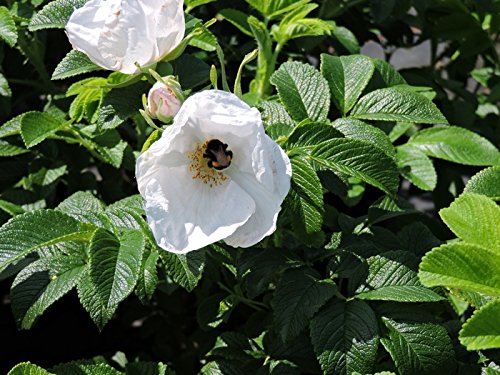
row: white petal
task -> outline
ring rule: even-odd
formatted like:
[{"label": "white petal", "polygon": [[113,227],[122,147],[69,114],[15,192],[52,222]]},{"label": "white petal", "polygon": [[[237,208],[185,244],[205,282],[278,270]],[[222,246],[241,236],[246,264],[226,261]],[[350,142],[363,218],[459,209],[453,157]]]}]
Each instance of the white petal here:
[{"label": "white petal", "polygon": [[272,176],[273,182],[275,189],[271,191],[254,176],[247,173],[240,173],[236,171],[229,174],[233,180],[239,184],[254,200],[256,204],[256,209],[254,214],[244,225],[239,228],[230,236],[225,239],[225,242],[231,246],[238,247],[248,247],[257,243],[261,240],[275,231],[277,218],[282,203],[287,194],[290,187],[291,168],[289,158],[279,146],[266,135],[269,147],[267,150],[270,153],[263,156],[271,160],[272,168],[268,173]]},{"label": "white petal", "polygon": [[178,46],[184,38],[185,30],[185,21],[183,7],[183,1],[175,0],[168,1],[157,1],[160,3],[159,10],[155,11],[155,32],[157,51],[157,59],[158,61]]},{"label": "white petal", "polygon": [[90,60],[103,68],[110,69],[113,62],[102,57],[98,49],[98,43],[101,31],[108,17],[120,4],[120,0],[107,1],[95,0],[91,0],[82,7],[73,12],[65,28],[70,42],[74,49],[86,53]]},{"label": "white petal", "polygon": [[150,178],[145,184],[138,179],[139,188],[146,201],[146,211],[149,225],[159,246],[171,252],[184,253],[198,249],[225,238],[246,222],[255,210],[255,204],[252,198],[235,183],[231,181],[215,187],[211,187],[198,180],[193,180],[184,166],[171,168],[163,168],[162,173],[157,173],[155,178]]}]

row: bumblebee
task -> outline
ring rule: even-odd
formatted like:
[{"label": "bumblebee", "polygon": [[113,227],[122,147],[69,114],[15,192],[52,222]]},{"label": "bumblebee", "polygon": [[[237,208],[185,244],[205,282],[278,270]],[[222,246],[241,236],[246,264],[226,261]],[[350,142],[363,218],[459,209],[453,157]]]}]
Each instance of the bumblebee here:
[{"label": "bumblebee", "polygon": [[213,139],[207,142],[206,149],[203,155],[203,157],[208,159],[207,163],[209,167],[213,168],[217,170],[222,170],[228,167],[231,163],[233,155],[232,151],[227,150],[228,145],[224,143],[217,139]]}]

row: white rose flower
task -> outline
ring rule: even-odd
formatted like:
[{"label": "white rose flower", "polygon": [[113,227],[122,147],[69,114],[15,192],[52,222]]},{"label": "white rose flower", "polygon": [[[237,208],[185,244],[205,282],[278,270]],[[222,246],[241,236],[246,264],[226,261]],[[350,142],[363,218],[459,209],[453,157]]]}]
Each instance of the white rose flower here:
[{"label": "white rose flower", "polygon": [[133,74],[139,72],[136,63],[143,67],[150,65],[160,60],[175,48],[184,39],[185,25],[182,0],[91,0],[82,7],[75,10],[71,16],[66,26],[66,31],[70,42],[75,49],[85,53],[96,64],[106,69],[129,74]]},{"label": "white rose flower", "polygon": [[169,251],[183,254],[223,239],[228,244],[235,247],[250,247],[275,231],[278,212],[290,186],[291,168],[289,159],[285,153],[264,131],[261,116],[258,110],[250,107],[233,94],[216,90],[208,90],[196,94],[187,99],[174,119],[173,125],[164,130],[161,138],[137,159],[136,174],[139,191],[146,201],[146,212],[149,225],[159,246]]}]

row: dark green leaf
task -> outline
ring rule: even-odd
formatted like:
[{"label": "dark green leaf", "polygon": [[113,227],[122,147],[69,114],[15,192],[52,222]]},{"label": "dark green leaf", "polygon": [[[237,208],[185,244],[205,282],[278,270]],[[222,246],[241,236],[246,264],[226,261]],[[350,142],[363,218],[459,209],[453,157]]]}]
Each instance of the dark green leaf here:
[{"label": "dark green leaf", "polygon": [[340,300],[330,301],[311,321],[311,337],[315,352],[319,360],[322,369],[325,374],[335,374],[348,375],[355,371],[365,374],[371,373],[377,357],[377,351],[379,339],[378,330],[378,324],[373,310],[364,301],[353,301],[345,302]]},{"label": "dark green leaf", "polygon": [[407,143],[419,149],[427,155],[461,164],[483,166],[496,165],[500,164],[500,152],[491,142],[475,133],[463,128],[455,126],[448,126],[444,127],[437,127],[422,130],[414,134]]},{"label": "dark green leaf", "polygon": [[204,250],[199,250],[187,253],[188,254],[176,254],[164,251],[165,250],[160,249],[160,255],[165,265],[166,271],[173,280],[175,282],[187,290],[192,291],[196,286],[201,278],[205,264],[205,254]]},{"label": "dark green leaf", "polygon": [[333,35],[347,51],[351,54],[357,54],[360,52],[360,48],[359,43],[355,35],[348,29],[342,26],[336,26],[333,30]]},{"label": "dark green leaf", "polygon": [[83,6],[87,0],[55,0],[46,5],[46,6],[31,19],[29,26],[29,30],[32,31],[49,28],[64,28],[74,10]]},{"label": "dark green leaf", "polygon": [[47,113],[41,112],[28,112],[21,118],[21,135],[26,146],[26,147],[30,148],[38,144],[64,126],[64,120],[55,117]]},{"label": "dark green leaf", "polygon": [[71,50],[56,67],[52,75],[52,80],[58,80],[67,78],[81,74],[102,69],[94,63],[82,52],[75,50]]},{"label": "dark green leaf", "polygon": [[398,86],[396,87],[384,88],[373,91],[360,98],[350,114],[354,118],[370,120],[397,121],[436,124],[447,124],[447,120],[431,100],[405,86]]},{"label": "dark green leaf", "polygon": [[274,318],[276,329],[278,329],[282,338],[285,343],[297,336],[307,327],[309,321],[316,312],[330,299],[335,295],[336,287],[331,280],[320,280],[319,274],[311,269],[307,268],[300,268],[286,271],[282,277],[276,288],[272,305],[274,309]]},{"label": "dark green leaf", "polygon": [[48,246],[68,241],[88,241],[93,231],[93,227],[82,223],[67,215],[61,212],[50,210],[39,210],[16,216],[6,223],[0,230],[0,271],[10,264],[19,260],[34,251],[48,247]]},{"label": "dark green leaf", "polygon": [[155,290],[158,283],[157,264],[158,259],[159,255],[157,251],[151,251],[143,257],[138,281],[136,289],[136,293],[142,303],[146,304],[151,298]]},{"label": "dark green leaf", "polygon": [[431,160],[421,151],[418,149],[407,144],[397,147],[396,159],[397,165],[400,168],[401,174],[416,186],[423,190],[432,191],[436,187],[437,181],[437,175],[435,169]]},{"label": "dark green leaf", "polygon": [[311,158],[329,169],[356,177],[390,194],[394,194],[397,190],[399,185],[399,174],[394,160],[388,156],[378,148],[367,142],[353,139],[343,138],[338,138],[322,143],[311,152]]}]

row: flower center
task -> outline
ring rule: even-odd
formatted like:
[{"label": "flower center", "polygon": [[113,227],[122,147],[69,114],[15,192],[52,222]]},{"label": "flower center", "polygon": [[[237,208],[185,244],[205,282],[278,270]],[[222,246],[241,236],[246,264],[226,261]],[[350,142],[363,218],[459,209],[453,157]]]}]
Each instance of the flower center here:
[{"label": "flower center", "polygon": [[193,174],[192,178],[196,180],[200,180],[204,183],[210,185],[210,187],[217,186],[228,180],[228,176],[221,172],[221,170],[226,169],[231,163],[233,153],[227,149],[228,145],[217,139],[211,139],[202,144],[198,144],[193,152],[188,153],[188,157],[191,162],[189,166],[189,170]]}]

